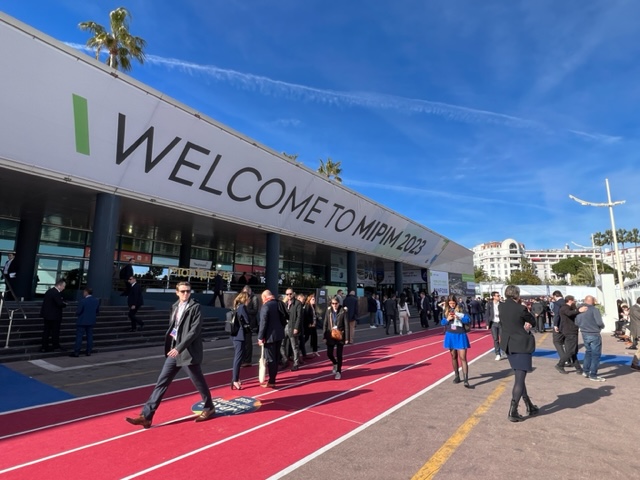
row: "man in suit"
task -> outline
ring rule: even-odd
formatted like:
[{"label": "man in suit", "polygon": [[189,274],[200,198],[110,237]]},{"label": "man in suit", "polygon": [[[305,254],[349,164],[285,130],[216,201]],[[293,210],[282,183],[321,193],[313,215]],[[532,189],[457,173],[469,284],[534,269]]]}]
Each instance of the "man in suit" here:
[{"label": "man in suit", "polygon": [[[54,286],[45,293],[41,307],[40,314],[43,319],[44,323],[41,352],[45,352],[53,350],[64,350],[60,343],[60,329],[63,315],[62,312],[66,305],[63,298],[62,293],[66,286],[65,280],[59,279]],[[51,338],[52,347],[49,347],[49,338]]]},{"label": "man in suit", "polygon": [[471,318],[471,324],[474,328],[477,323],[477,328],[481,328],[482,316],[482,306],[480,300],[477,298],[472,298],[469,303],[469,311]]},{"label": "man in suit", "polygon": [[130,332],[134,332],[136,329],[142,330],[144,323],[143,321],[137,319],[137,313],[143,304],[143,300],[141,288],[137,282],[135,277],[131,276],[128,281],[130,286],[128,297],[128,303],[129,309],[128,314],[131,324]]},{"label": "man in suit", "polygon": [[282,364],[286,366],[288,364],[289,352],[290,347],[293,355],[293,362],[292,371],[297,371],[302,363],[301,358],[300,344],[299,339],[302,332],[303,310],[303,304],[296,299],[295,294],[292,288],[287,288],[286,293],[285,306],[288,313],[288,321],[284,333],[285,335],[281,347]]},{"label": "man in suit", "polygon": [[560,322],[558,331],[564,336],[564,352],[555,368],[562,374],[569,373],[564,370],[565,364],[569,364],[575,367],[577,373],[581,375],[583,371],[577,358],[578,346],[578,333],[579,329],[575,322],[577,315],[586,311],[588,307],[584,306],[577,309],[575,299],[572,295],[568,295],[564,298],[565,302],[559,309]]},{"label": "man in suit", "polygon": [[146,429],[151,426],[153,417],[162,400],[163,396],[177,374],[183,366],[187,368],[187,374],[201,396],[204,403],[202,413],[195,418],[195,422],[201,422],[213,418],[215,410],[210,392],[201,368],[203,357],[202,326],[202,318],[200,306],[196,300],[191,297],[191,286],[189,282],[179,282],[176,287],[177,300],[172,307],[169,323],[169,327],[165,335],[165,361],[153,391],[138,417],[127,417],[126,421],[134,425],[141,426]]},{"label": "man in suit", "polygon": [[83,292],[83,298],[79,303],[76,312],[77,317],[76,326],[76,339],[73,353],[70,354],[71,357],[79,357],[83,336],[86,336],[87,347],[86,350],[86,355],[89,356],[92,354],[93,346],[93,329],[96,323],[97,317],[99,310],[99,300],[92,295],[92,288],[86,287]]},{"label": "man in suit", "polygon": [[501,352],[500,345],[500,341],[502,330],[502,325],[500,321],[500,308],[502,304],[500,301],[500,293],[494,290],[491,294],[491,301],[487,302],[485,313],[485,318],[486,328],[491,330],[492,335],[494,342],[494,352],[496,356],[495,359],[497,361],[506,358]]},{"label": "man in suit", "polygon": [[215,307],[216,299],[219,299],[220,307],[223,308],[225,307],[224,302],[224,280],[220,273],[221,272],[217,272],[213,280],[213,297],[211,305]]},{"label": "man in suit", "polygon": [[428,318],[431,307],[429,302],[425,291],[421,291],[419,295],[418,305],[419,307],[419,311],[421,326],[426,329],[428,326]]},{"label": "man in suit", "polygon": [[278,355],[284,335],[284,329],[279,310],[278,303],[279,302],[269,290],[264,290],[261,295],[262,301],[262,305],[260,309],[260,319],[258,335],[258,345],[265,347],[265,356],[268,366],[268,382],[261,385],[266,388],[275,388],[278,369]]},{"label": "man in suit", "polygon": [[355,337],[355,330],[359,314],[358,309],[358,300],[356,296],[355,291],[351,290],[345,298],[342,305],[346,308],[346,316],[347,324],[345,330],[346,336],[345,340],[345,344],[353,344]]},{"label": "man in suit", "polygon": [[6,286],[6,290],[10,292],[14,292],[13,296],[15,301],[17,299],[14,288],[16,276],[17,276],[18,264],[17,260],[15,258],[15,252],[8,252],[8,259],[5,263],[3,270],[3,275]]},{"label": "man in suit", "polygon": [[384,302],[385,316],[385,327],[386,335],[389,335],[389,329],[391,322],[393,322],[394,330],[394,334],[398,334],[397,326],[398,308],[396,298],[396,294],[392,293],[390,298],[389,298]]},{"label": "man in suit", "polygon": [[130,257],[127,264],[122,267],[119,273],[119,278],[123,281],[124,285],[124,290],[121,296],[128,296],[130,291],[130,286],[129,279],[134,276],[133,263],[133,257]]},{"label": "man in suit", "polygon": [[552,336],[554,347],[555,347],[560,358],[565,354],[565,337],[561,330],[561,322],[560,311],[561,307],[565,305],[565,300],[562,294],[559,290],[553,292],[553,331]]}]

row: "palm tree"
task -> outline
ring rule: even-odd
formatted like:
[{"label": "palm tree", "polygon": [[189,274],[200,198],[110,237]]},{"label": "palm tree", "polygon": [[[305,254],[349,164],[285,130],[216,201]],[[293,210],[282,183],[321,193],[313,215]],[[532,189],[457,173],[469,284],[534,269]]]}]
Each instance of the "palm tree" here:
[{"label": "palm tree", "polygon": [[317,171],[329,179],[333,178],[339,183],[343,182],[340,176],[342,170],[341,165],[341,161],[334,162],[329,156],[326,161],[326,162],[320,159],[320,165]]},{"label": "palm tree", "polygon": [[635,264],[636,270],[640,267],[638,264],[638,245],[640,242],[640,230],[637,228],[633,228],[632,230],[628,232],[629,235],[628,240],[629,242],[634,244]]},{"label": "palm tree", "polygon": [[109,13],[111,31],[109,32],[101,25],[92,21],[82,22],[78,25],[81,30],[90,32],[93,36],[87,40],[86,46],[95,49],[97,59],[99,60],[100,54],[103,48],[108,51],[108,56],[106,62],[111,68],[127,71],[131,71],[131,57],[137,60],[143,65],[145,56],[143,50],[146,45],[146,41],[139,37],[129,34],[129,20],[131,16],[127,9],[123,7],[119,7]]}]

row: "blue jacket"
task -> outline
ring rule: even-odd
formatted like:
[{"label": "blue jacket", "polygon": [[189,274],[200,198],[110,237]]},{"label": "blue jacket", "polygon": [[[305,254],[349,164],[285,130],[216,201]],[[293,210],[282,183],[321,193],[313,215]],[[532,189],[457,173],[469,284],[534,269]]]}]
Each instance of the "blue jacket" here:
[{"label": "blue jacket", "polygon": [[91,295],[88,295],[79,302],[76,312],[77,317],[76,326],[91,326],[96,324],[97,316],[99,312],[99,300],[95,297]]}]

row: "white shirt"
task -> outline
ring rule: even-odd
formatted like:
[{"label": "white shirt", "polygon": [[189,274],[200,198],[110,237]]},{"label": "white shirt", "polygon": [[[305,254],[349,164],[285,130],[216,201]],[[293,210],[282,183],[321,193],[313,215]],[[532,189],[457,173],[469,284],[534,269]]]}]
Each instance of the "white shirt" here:
[{"label": "white shirt", "polygon": [[188,304],[188,300],[184,302],[180,302],[176,311],[175,325],[176,329],[179,325],[184,312],[185,311]]},{"label": "white shirt", "polygon": [[493,323],[498,323],[500,322],[499,313],[499,306],[500,302],[495,303],[494,301],[494,316]]}]

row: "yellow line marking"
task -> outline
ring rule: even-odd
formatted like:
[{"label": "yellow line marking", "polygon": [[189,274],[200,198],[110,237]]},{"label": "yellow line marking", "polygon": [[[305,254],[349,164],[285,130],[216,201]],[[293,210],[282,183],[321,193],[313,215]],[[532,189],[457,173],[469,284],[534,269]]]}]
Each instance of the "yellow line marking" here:
[{"label": "yellow line marking", "polygon": [[434,454],[421,468],[412,478],[412,480],[431,480],[454,453],[471,432],[471,431],[479,422],[481,418],[498,398],[502,395],[510,378],[501,381],[491,394],[487,398],[472,414]]}]

